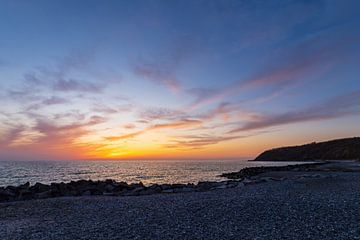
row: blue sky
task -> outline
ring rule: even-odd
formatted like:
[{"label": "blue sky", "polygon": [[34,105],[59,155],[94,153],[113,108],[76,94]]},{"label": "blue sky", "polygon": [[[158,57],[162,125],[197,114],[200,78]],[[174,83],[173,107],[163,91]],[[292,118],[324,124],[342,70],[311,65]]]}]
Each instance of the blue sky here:
[{"label": "blue sky", "polygon": [[340,137],[359,135],[360,87],[358,62],[360,62],[360,27],[360,1],[60,1],[0,1],[0,98],[3,103],[0,107],[0,159],[23,159],[30,157],[35,159],[132,158],[165,158],[250,157],[267,147]]}]

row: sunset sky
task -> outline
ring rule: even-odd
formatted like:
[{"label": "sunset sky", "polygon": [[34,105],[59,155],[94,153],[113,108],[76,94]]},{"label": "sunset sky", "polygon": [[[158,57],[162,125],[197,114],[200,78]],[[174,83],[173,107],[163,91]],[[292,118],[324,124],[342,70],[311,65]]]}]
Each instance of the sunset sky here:
[{"label": "sunset sky", "polygon": [[268,148],[360,135],[360,0],[335,1],[207,1],[166,1],[147,0],[139,1],[76,1],[0,0],[0,160],[116,159],[221,159],[230,158],[249,159]]}]

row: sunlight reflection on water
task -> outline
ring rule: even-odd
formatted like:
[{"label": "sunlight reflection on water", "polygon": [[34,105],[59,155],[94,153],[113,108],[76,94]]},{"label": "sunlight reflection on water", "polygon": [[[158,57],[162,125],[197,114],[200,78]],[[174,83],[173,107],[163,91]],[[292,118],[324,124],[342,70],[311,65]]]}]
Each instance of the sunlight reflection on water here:
[{"label": "sunlight reflection on water", "polygon": [[224,180],[217,176],[224,172],[228,172],[237,171],[245,167],[260,166],[278,166],[298,163],[296,162],[252,162],[241,160],[223,160],[169,161],[160,160],[162,161],[6,161],[0,162],[0,186],[17,185],[22,184],[28,181],[33,184],[37,182],[45,183],[58,182],[68,182],[74,180],[86,179],[98,180],[113,179],[119,181],[125,181],[129,183],[142,181],[144,184],[157,183],[196,183],[199,181],[215,181]]}]

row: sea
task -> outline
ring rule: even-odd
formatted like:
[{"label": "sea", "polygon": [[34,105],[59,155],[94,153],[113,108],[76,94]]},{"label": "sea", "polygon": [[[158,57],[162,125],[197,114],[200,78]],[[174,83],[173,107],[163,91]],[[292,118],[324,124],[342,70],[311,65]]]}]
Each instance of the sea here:
[{"label": "sea", "polygon": [[264,166],[280,166],[301,163],[299,162],[260,162],[241,160],[155,160],[108,161],[85,161],[0,161],[0,186],[17,186],[29,182],[33,184],[40,182],[45,184],[49,184],[53,182],[69,182],[83,179],[88,180],[100,180],[113,179],[117,181],[124,181],[129,183],[142,182],[146,185],[156,183],[160,184],[165,183],[196,183],[200,181],[220,181],[225,179],[218,176],[225,172],[234,172],[247,167]]}]

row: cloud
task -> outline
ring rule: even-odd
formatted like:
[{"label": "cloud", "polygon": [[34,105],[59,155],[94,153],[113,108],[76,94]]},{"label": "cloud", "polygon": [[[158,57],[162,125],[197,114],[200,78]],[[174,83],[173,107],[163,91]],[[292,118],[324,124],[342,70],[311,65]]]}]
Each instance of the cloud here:
[{"label": "cloud", "polygon": [[150,56],[138,58],[131,64],[133,71],[135,75],[152,82],[166,87],[173,92],[177,92],[182,89],[182,84],[177,75],[177,71],[186,60],[192,57],[198,52],[200,51],[200,45],[196,38],[190,37],[180,37],[177,39],[173,40],[170,46],[166,46],[161,50]]},{"label": "cloud", "polygon": [[26,83],[28,83],[32,85],[40,85],[45,83],[46,82],[45,80],[40,78],[36,72],[32,71],[30,72],[26,72],[28,73],[23,74],[23,77]]},{"label": "cloud", "polygon": [[296,111],[292,111],[284,113],[271,115],[264,115],[263,117],[253,121],[248,122],[242,126],[231,131],[228,133],[235,133],[243,131],[254,130],[266,128],[279,125],[295,123],[299,122],[303,122],[337,118],[350,115],[355,115],[360,114],[360,90],[334,97],[326,101],[315,106],[303,109]]},{"label": "cloud", "polygon": [[66,80],[62,79],[58,79],[54,84],[53,88],[57,91],[70,92],[70,91],[83,92],[98,93],[102,91],[104,87],[104,86],[100,84],[97,84],[71,79]]},{"label": "cloud", "polygon": [[21,136],[21,133],[27,128],[23,125],[16,125],[18,126],[14,126],[6,131],[5,134],[0,137],[0,147],[3,148],[8,147],[14,141]]},{"label": "cloud", "polygon": [[98,103],[94,105],[91,110],[95,112],[108,114],[112,114],[122,112],[130,112],[133,106],[130,104],[125,104],[117,106],[111,107],[102,104],[98,104]]},{"label": "cloud", "polygon": [[160,120],[158,119],[173,120],[174,118],[178,118],[183,115],[183,112],[180,111],[167,108],[159,107],[154,107],[150,108],[147,108],[147,109],[140,112],[140,118],[148,120]]},{"label": "cloud", "polygon": [[160,65],[162,64],[148,62],[142,61],[144,62],[138,63],[135,65],[133,70],[136,75],[144,78],[150,81],[158,84],[163,85],[170,89],[172,92],[176,92],[180,90],[181,86],[181,85],[175,74],[172,66]]},{"label": "cloud", "polygon": [[[73,52],[61,58],[56,58],[52,62],[36,67],[30,71],[26,72],[23,76],[24,84],[28,89],[32,89],[36,87],[45,90],[50,89],[63,92],[81,92],[100,93],[107,85],[106,73],[103,73],[101,69],[92,67],[91,63],[95,60],[95,54],[93,50],[89,51]],[[83,78],[96,79],[100,78],[102,80],[79,80],[72,77],[80,75]]]},{"label": "cloud", "polygon": [[125,139],[133,138],[140,135],[150,131],[162,129],[170,129],[187,128],[200,125],[204,122],[201,121],[196,119],[182,119],[180,120],[179,120],[167,123],[160,124],[156,124],[149,126],[149,127],[139,131],[119,136],[113,136],[107,137],[104,139],[111,141],[115,141]]},{"label": "cloud", "polygon": [[57,113],[53,115],[54,120],[59,121],[66,121],[64,120],[69,119],[73,121],[80,122],[85,120],[86,118],[86,114],[80,112],[80,110],[69,110],[64,113]]},{"label": "cloud", "polygon": [[[230,119],[230,117],[231,113],[235,110],[234,105],[228,102],[222,102],[224,103],[220,103],[216,108],[212,109],[206,113],[199,116],[201,119],[205,120],[211,120],[215,118],[221,117],[222,119],[226,121]],[[238,110],[237,108],[236,110]]]},{"label": "cloud", "polygon": [[29,89],[23,89],[21,90],[9,90],[6,94],[9,98],[23,103],[27,103],[30,101],[37,101],[42,99],[41,97],[36,94],[33,90]]},{"label": "cloud", "polygon": [[37,119],[36,125],[31,128],[19,128],[6,135],[6,138],[0,140],[0,159],[13,159],[11,158],[28,160],[33,159],[37,160],[42,159],[76,159],[88,156],[90,157],[99,149],[106,147],[104,144],[85,143],[80,140],[81,138],[92,134],[92,130],[88,128],[102,123],[107,120],[98,116],[94,116],[82,123],[75,122],[61,125],[55,124],[51,121],[44,119]]},{"label": "cloud", "polygon": [[[247,79],[240,79],[221,89],[217,90],[205,88],[192,89],[187,92],[195,96],[195,101],[187,107],[187,110],[193,110],[215,102],[222,101],[229,97],[243,95],[261,88],[272,87],[277,91],[284,88],[297,83],[303,83],[307,82],[320,74],[323,74],[331,70],[340,62],[347,58],[352,51],[351,47],[357,43],[358,38],[350,35],[343,28],[332,28],[312,34],[292,45],[282,46],[282,48],[277,50],[271,55],[272,59],[268,59],[268,64],[258,71]],[[334,31],[339,33],[337,37],[333,38]]]},{"label": "cloud", "polygon": [[165,146],[166,148],[170,148],[183,149],[183,148],[188,149],[188,148],[193,149],[197,149],[210,145],[214,145],[224,141],[228,141],[241,138],[243,138],[246,136],[219,136],[204,135],[200,136],[187,136],[183,138],[187,140],[174,140],[173,143],[167,144]]},{"label": "cloud", "polygon": [[127,129],[132,129],[136,128],[136,125],[130,123],[128,124],[123,125],[124,128]]},{"label": "cloud", "polygon": [[47,136],[60,133],[64,131],[75,131],[80,129],[84,129],[84,128],[106,122],[107,119],[103,117],[99,116],[91,116],[88,121],[87,121],[83,123],[78,123],[76,122],[68,124],[62,125],[56,125],[47,121],[40,119],[37,120],[37,123],[34,129],[44,134]]},{"label": "cloud", "polygon": [[67,99],[55,96],[50,97],[52,98],[48,98],[42,101],[42,104],[47,105],[53,105],[60,104],[64,104],[69,102],[69,100],[67,100]]}]

